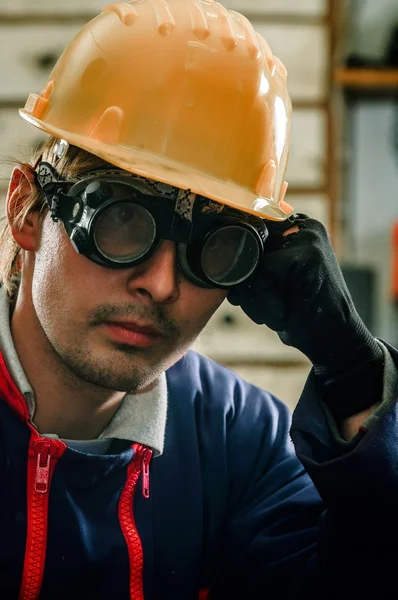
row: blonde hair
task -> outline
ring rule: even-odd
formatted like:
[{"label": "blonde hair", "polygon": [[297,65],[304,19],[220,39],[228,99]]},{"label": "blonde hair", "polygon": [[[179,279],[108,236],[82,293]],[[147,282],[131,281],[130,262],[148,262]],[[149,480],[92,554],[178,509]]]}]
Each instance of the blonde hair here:
[{"label": "blonde hair", "polygon": [[[4,288],[11,299],[15,299],[19,285],[21,260],[24,252],[15,241],[13,236],[10,222],[6,216],[2,219],[4,224],[0,234],[0,285]],[[83,172],[104,166],[108,164],[100,158],[74,146],[70,146],[65,154],[56,164],[56,169],[63,180],[72,179]],[[42,220],[48,211],[45,199],[39,187],[35,184],[30,190],[27,186],[21,189],[18,201],[13,211],[12,224],[14,228],[21,229],[28,215],[35,212],[39,213]],[[59,140],[51,136],[33,155],[29,163],[17,162],[16,165],[26,172],[30,172],[33,176],[36,167],[42,159],[52,163],[53,151],[55,146]]]}]

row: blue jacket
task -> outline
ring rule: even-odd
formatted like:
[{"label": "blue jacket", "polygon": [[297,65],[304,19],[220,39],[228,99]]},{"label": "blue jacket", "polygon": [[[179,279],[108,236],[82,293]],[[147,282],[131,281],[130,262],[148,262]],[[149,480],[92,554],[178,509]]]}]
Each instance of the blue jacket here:
[{"label": "blue jacket", "polygon": [[[314,379],[310,376],[294,418],[291,433],[300,461],[289,436],[290,416],[284,405],[267,393],[241,380],[236,374],[191,351],[167,372],[169,405],[164,454],[151,461],[151,451],[139,446],[124,448],[116,441],[112,454],[97,456],[84,454],[65,446],[61,441],[42,439],[30,425],[24,400],[0,361],[0,599],[35,600],[147,600],[248,599],[295,599],[356,598],[368,591],[383,599],[380,590],[392,591],[398,555],[398,479],[397,404],[393,404],[368,433],[362,431],[351,445],[339,446],[330,432]],[[398,353],[391,348],[392,357],[398,366]]]}]

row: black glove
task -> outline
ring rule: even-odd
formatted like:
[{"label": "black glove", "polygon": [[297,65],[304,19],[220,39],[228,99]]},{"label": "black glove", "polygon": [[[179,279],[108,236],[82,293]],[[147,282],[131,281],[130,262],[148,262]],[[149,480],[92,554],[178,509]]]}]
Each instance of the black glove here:
[{"label": "black glove", "polygon": [[[368,330],[357,313],[323,224],[304,215],[298,215],[283,224],[269,222],[269,235],[263,262],[249,285],[231,291],[228,298],[232,305],[240,305],[245,313],[256,323],[266,325],[277,332],[282,342],[298,349],[306,355],[312,363],[317,380],[323,384],[323,397],[336,419],[340,420],[366,409],[381,400],[383,382],[384,354],[380,346]],[[300,232],[282,236],[283,232],[295,225],[299,226]]]}]

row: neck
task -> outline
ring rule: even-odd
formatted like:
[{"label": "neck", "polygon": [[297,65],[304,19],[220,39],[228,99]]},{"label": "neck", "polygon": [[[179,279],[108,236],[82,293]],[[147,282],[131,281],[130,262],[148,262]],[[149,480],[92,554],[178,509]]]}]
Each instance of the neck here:
[{"label": "neck", "polygon": [[72,373],[56,353],[46,336],[38,320],[31,303],[24,301],[20,293],[11,320],[11,332],[19,359],[34,392],[36,409],[33,421],[41,434],[52,433],[66,439],[84,440],[97,438],[108,424],[120,406],[126,394],[122,392],[115,392],[100,388],[81,380]]}]

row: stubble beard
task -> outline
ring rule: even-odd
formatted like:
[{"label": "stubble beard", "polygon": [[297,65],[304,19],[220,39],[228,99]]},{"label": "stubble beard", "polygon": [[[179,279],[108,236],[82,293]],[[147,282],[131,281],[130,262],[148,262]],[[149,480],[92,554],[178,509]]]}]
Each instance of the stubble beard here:
[{"label": "stubble beard", "polygon": [[[80,339],[72,340],[68,334],[68,345],[59,345],[53,341],[49,340],[61,373],[67,378],[83,385],[88,384],[105,390],[123,392],[134,394],[148,387],[169,367],[180,358],[190,344],[186,344],[184,349],[178,348],[178,342],[181,338],[181,330],[175,323],[158,311],[144,314],[135,307],[128,307],[128,310],[112,306],[105,306],[95,309],[88,317],[88,334],[85,339],[85,343]],[[141,318],[154,323],[165,335],[158,347],[154,347],[142,349],[120,343],[109,342],[106,349],[100,351],[102,355],[98,356],[90,347],[90,332],[94,333],[98,326],[112,318],[122,320],[127,317]],[[60,339],[65,341],[66,337],[61,335]]]},{"label": "stubble beard", "polygon": [[[77,380],[96,387],[111,391],[116,391],[130,393],[134,394],[148,386],[160,375],[161,369],[157,364],[153,365],[143,365],[142,360],[139,367],[134,359],[134,355],[139,358],[138,351],[136,354],[130,348],[128,352],[117,352],[120,356],[110,356],[110,354],[116,355],[116,352],[111,352],[102,360],[94,357],[88,352],[83,350],[78,350],[71,353],[64,350],[62,353],[57,352],[59,359],[62,364]],[[128,360],[124,359],[126,354],[128,355]],[[127,366],[122,367],[123,362]]]}]

